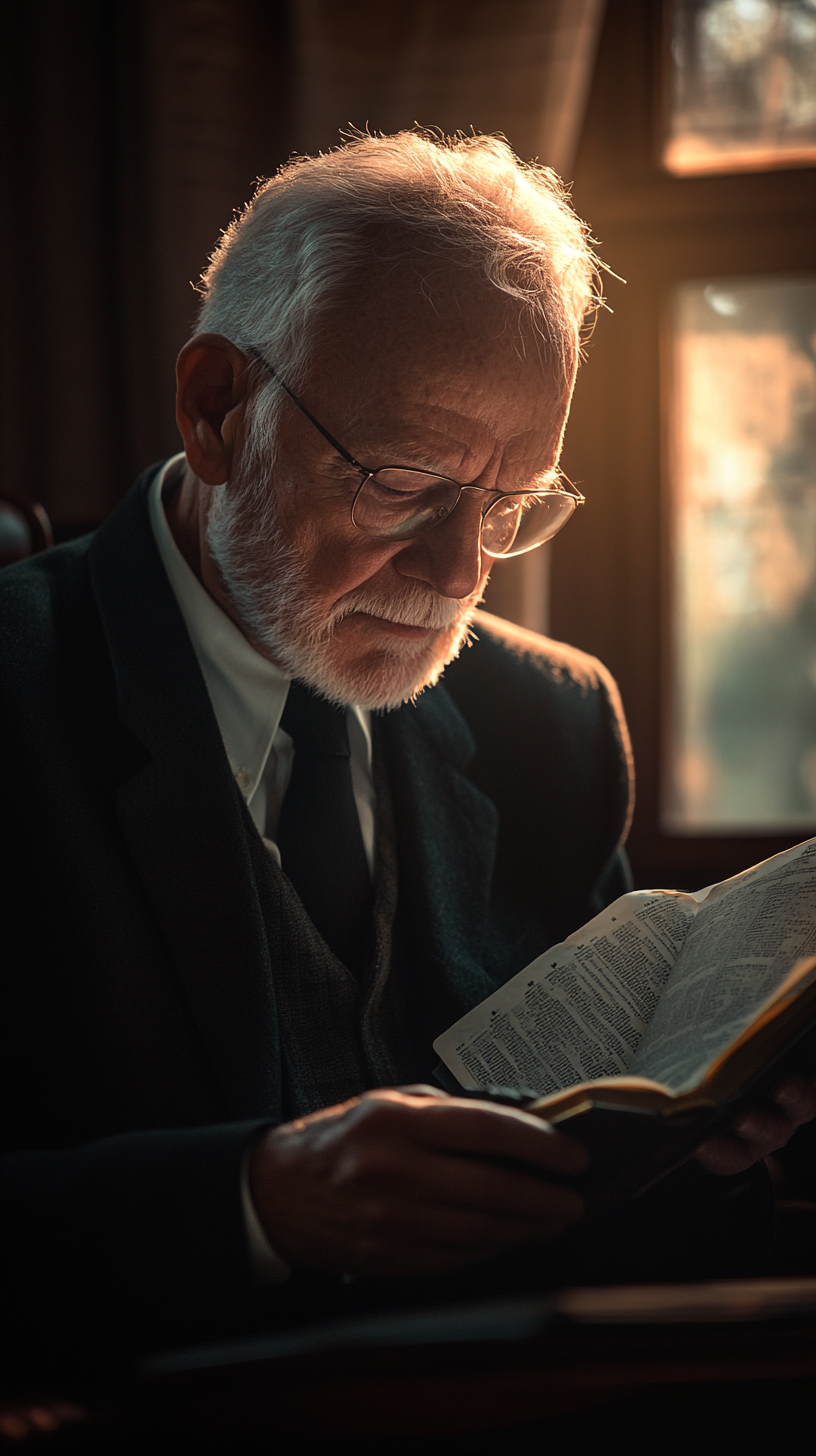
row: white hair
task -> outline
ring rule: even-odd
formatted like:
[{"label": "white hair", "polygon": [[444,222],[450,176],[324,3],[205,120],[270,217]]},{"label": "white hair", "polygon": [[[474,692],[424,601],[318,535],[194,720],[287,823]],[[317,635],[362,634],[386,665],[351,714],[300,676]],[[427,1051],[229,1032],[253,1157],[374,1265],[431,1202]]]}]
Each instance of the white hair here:
[{"label": "white hair", "polygon": [[[598,265],[587,229],[573,210],[563,184],[551,169],[520,163],[500,136],[443,137],[417,129],[388,136],[359,135],[329,153],[295,159],[261,185],[247,207],[225,232],[203,276],[199,329],[223,334],[242,349],[254,344],[295,389],[303,378],[315,322],[376,258],[390,262],[424,253],[430,270],[446,261],[476,272],[519,304],[521,315],[531,324],[568,396],[575,376],[584,322],[600,301]],[[249,401],[247,447],[250,455],[263,454],[268,469],[282,391],[264,388]]]}]

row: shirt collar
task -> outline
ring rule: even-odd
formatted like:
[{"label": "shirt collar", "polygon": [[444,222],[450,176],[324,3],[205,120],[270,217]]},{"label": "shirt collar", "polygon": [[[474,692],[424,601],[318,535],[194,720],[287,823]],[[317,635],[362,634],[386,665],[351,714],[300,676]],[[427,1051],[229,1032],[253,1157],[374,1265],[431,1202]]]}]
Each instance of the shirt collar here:
[{"label": "shirt collar", "polygon": [[249,803],[261,779],[284,707],[291,678],[250,646],[246,637],[209,595],[180,552],[169,528],[161,496],[171,471],[183,468],[186,459],[182,453],[169,461],[151,485],[149,505],[151,523],[159,552],[188,630],[208,690],[230,765],[244,796]]}]

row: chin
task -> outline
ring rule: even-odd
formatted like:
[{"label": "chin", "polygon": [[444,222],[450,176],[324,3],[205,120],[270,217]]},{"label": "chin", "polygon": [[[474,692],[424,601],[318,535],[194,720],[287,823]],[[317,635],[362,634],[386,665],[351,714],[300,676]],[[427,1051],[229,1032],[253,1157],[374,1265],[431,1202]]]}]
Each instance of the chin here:
[{"label": "chin", "polygon": [[468,623],[462,623],[442,630],[424,642],[392,641],[388,646],[353,652],[349,645],[336,640],[325,654],[318,677],[313,662],[309,677],[312,686],[334,701],[343,704],[355,703],[371,710],[395,709],[417,697],[424,689],[435,684],[446,666],[459,652],[468,635]]}]

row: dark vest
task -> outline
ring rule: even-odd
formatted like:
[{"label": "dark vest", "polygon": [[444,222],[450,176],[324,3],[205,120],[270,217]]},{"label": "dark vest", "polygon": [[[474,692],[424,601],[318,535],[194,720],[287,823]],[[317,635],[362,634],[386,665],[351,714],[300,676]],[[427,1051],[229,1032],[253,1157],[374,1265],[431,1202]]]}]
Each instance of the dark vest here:
[{"label": "dark vest", "polygon": [[397,848],[392,797],[383,758],[379,725],[375,719],[373,732],[376,809],[373,927],[370,958],[364,975],[358,979],[334,954],[312,923],[289,879],[266,850],[248,814],[245,818],[247,838],[267,935],[281,1034],[282,1112],[285,1118],[300,1116],[347,1099],[375,1087],[392,1085],[428,1077],[430,1049],[414,1046],[410,1023],[399,1013],[396,992],[404,959],[397,924],[398,883]]}]

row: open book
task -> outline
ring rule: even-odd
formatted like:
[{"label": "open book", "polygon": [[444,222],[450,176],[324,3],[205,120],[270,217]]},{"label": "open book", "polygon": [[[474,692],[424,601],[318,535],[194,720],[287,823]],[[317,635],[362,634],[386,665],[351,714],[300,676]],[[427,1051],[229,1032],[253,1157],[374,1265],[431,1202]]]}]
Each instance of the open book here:
[{"label": "open book", "polygon": [[638,891],[623,896],[561,944],[557,944],[441,1035],[433,1045],[451,1076],[444,1079],[451,1090],[489,1085],[529,1089],[539,1095],[527,1108],[556,1125],[570,1118],[569,1131],[586,1143],[592,1158],[586,1191],[603,1189],[606,1199],[637,1191],[690,1156],[700,1142],[726,1123],[742,1103],[765,1096],[789,1070],[811,1073],[816,1067],[816,842],[815,838],[700,892]]}]

